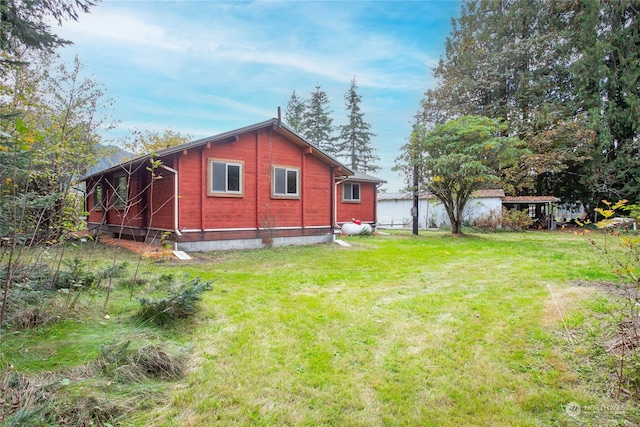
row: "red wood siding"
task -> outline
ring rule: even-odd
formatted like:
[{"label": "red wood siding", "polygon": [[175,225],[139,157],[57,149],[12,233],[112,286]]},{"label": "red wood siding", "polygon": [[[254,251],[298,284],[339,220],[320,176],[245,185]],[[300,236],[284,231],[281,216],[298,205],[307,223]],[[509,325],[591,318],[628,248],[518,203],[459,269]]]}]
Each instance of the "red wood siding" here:
[{"label": "red wood siding", "polygon": [[[237,141],[189,150],[188,154],[179,156],[180,229],[199,230],[292,227],[327,226],[331,223],[330,206],[330,167],[277,133],[263,130],[240,135]],[[207,195],[209,159],[243,163],[243,196]],[[272,197],[272,169],[274,165],[292,168],[299,170],[298,197],[292,198]]]},{"label": "red wood siding", "polygon": [[331,170],[317,158],[307,155],[305,164],[304,191],[305,226],[317,226],[330,225],[332,221],[331,204],[331,189],[333,178]]},{"label": "red wood siding", "polygon": [[[181,233],[178,240],[187,241],[263,238],[324,235],[332,231],[334,196],[338,222],[349,222],[353,217],[370,223],[375,221],[376,183],[360,182],[361,203],[346,203],[342,201],[342,185],[337,185],[337,194],[332,194],[335,188],[333,170],[326,158],[315,156],[314,149],[296,139],[292,140],[268,126],[231,137],[197,145],[162,157],[163,165],[177,171],[178,197],[178,227]],[[111,231],[123,229],[128,233],[143,236],[147,228],[169,230],[175,229],[175,173],[162,167],[155,169],[156,179],[152,180],[151,172],[146,169],[149,164],[142,164],[132,176],[129,185],[129,203],[126,209],[112,207],[104,211],[94,209],[92,193],[88,193],[87,202],[90,223],[102,223],[104,217]],[[213,192],[208,192],[210,177],[208,170],[211,158],[220,163],[241,165],[242,186],[239,194],[234,186],[231,192],[218,188]],[[294,197],[273,196],[272,191],[273,166],[298,170],[298,194]],[[105,200],[113,200],[113,188],[114,172],[101,177],[111,183],[104,186]],[[87,182],[88,192],[93,188],[94,182]]]},{"label": "red wood siding", "polygon": [[[255,155],[255,136],[251,134],[245,134],[240,136],[238,141],[220,144],[215,144],[208,148],[205,146],[197,150],[192,150],[185,156],[180,157],[181,172],[187,169],[195,169],[190,173],[194,179],[187,179],[189,175],[181,175],[181,196],[180,215],[181,221],[180,228],[205,230],[225,228],[255,228],[254,216],[255,212]],[[242,178],[243,182],[243,196],[207,196],[209,158],[243,162]],[[195,217],[199,213],[198,223],[191,226],[193,218],[183,223],[182,220],[186,215]],[[195,179],[197,173],[198,179]]]},{"label": "red wood siding", "polygon": [[[149,206],[148,221],[148,226],[152,228],[157,228],[170,230],[175,228],[174,222],[175,192],[175,173],[160,167],[154,170],[155,178],[148,191],[149,194],[147,202]],[[165,162],[165,165],[170,167],[173,165],[169,162]]]},{"label": "red wood siding", "polygon": [[[94,187],[95,181],[88,183],[87,189],[91,192],[88,196],[87,201],[87,206],[89,213],[88,221],[92,223],[102,223],[104,218],[106,223],[128,227],[147,227],[144,211],[146,210],[145,191],[148,177],[138,173],[132,173],[131,175],[124,173],[117,173],[103,176],[101,180],[103,187],[104,210],[97,210],[93,204],[93,195],[91,191]],[[114,207],[114,202],[116,198],[114,186],[114,181],[118,175],[127,177],[127,200],[125,206]]]},{"label": "red wood siding", "polygon": [[201,169],[200,154],[200,150],[192,150],[185,154],[181,153],[175,155],[175,163],[174,168],[178,170],[179,216],[178,227],[181,229],[201,229],[202,209],[201,190],[204,191],[202,182],[203,178],[203,172]]},{"label": "red wood siding", "polygon": [[[349,202],[342,202],[342,196],[343,186],[341,183],[338,187],[338,195],[337,193],[338,207],[337,222],[339,223],[350,222],[354,218],[366,222],[375,222],[377,218],[375,218],[376,198],[376,183],[362,182],[360,184],[361,199],[359,203]],[[357,183],[353,181],[348,181],[352,183]]]},{"label": "red wood siding", "polygon": [[[94,206],[94,193],[97,180],[90,180],[86,182],[87,199],[86,197],[86,207],[88,214],[87,221],[91,223],[101,223],[104,215],[104,209]],[[106,194],[103,186],[103,193],[106,201]]]}]

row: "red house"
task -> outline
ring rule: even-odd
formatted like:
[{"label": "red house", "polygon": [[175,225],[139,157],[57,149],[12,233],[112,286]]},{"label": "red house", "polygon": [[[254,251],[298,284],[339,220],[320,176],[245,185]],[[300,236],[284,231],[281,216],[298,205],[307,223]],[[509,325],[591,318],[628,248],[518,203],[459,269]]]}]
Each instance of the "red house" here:
[{"label": "red house", "polygon": [[156,154],[142,156],[86,177],[88,224],[90,231],[111,233],[115,236],[150,242],[166,241],[178,250],[195,251],[331,242],[339,225],[355,218],[376,225],[376,190],[383,180],[351,170],[306,140],[276,118],[232,131],[162,150]]}]

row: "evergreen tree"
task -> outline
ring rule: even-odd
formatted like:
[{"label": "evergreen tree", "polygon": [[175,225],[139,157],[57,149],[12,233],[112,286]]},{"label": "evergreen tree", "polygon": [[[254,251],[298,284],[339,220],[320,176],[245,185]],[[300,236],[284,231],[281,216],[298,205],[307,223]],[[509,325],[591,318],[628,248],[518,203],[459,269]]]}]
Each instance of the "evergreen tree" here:
[{"label": "evergreen tree", "polygon": [[345,105],[348,116],[348,124],[340,126],[340,142],[337,147],[338,152],[341,156],[346,159],[351,168],[365,173],[369,171],[375,172],[381,169],[374,163],[380,158],[375,154],[375,150],[371,145],[371,138],[376,135],[370,131],[370,124],[364,121],[364,113],[360,110],[361,97],[357,92],[357,86],[355,77],[351,82],[350,88],[345,95]]},{"label": "evergreen tree", "polygon": [[561,0],[548,2],[543,8],[539,3],[524,0],[471,0],[464,4],[460,18],[454,21],[453,30],[447,41],[445,56],[434,70],[434,74],[439,80],[439,85],[426,93],[420,117],[424,123],[436,124],[461,115],[474,114],[507,120],[509,131],[526,142],[530,153],[521,159],[520,169],[512,171],[506,190],[519,194],[552,194],[572,198],[583,192],[576,183],[575,176],[589,156],[587,146],[590,135],[581,116],[576,116],[572,103],[574,95],[570,66],[575,57],[569,25],[573,12],[568,3]]},{"label": "evergreen tree", "polygon": [[320,86],[316,86],[316,90],[312,92],[308,101],[304,116],[303,134],[312,143],[327,153],[334,156],[338,155],[338,150],[335,144],[336,139],[334,135],[335,129],[331,116],[332,112],[329,107],[329,99],[326,93],[322,90]]},{"label": "evergreen tree", "polygon": [[303,135],[304,135],[305,131],[304,129],[305,113],[307,106],[307,101],[297,95],[296,91],[294,90],[287,104],[284,115],[285,122],[295,131]]},{"label": "evergreen tree", "polygon": [[[59,23],[66,19],[77,20],[80,12],[87,13],[91,7],[97,4],[92,0],[53,0],[43,1],[21,0],[3,0],[0,4],[0,50],[11,57],[23,48],[52,52],[56,47],[72,43],[60,38],[56,35],[51,33],[46,17],[52,17]],[[2,58],[2,65],[12,61]]]},{"label": "evergreen tree", "polygon": [[606,2],[578,2],[575,7],[575,14],[570,28],[575,37],[575,48],[579,55],[572,68],[575,88],[575,108],[577,112],[586,116],[594,137],[590,146],[590,161],[580,175],[581,182],[589,188],[594,202],[604,199],[621,199],[640,200],[640,109],[640,3],[636,0],[619,0]]}]

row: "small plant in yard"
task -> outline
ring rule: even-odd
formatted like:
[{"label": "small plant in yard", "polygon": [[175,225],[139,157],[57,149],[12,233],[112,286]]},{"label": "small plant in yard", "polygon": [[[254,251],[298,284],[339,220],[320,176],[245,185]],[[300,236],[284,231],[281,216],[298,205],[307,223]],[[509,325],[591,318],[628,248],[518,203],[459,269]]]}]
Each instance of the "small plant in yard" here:
[{"label": "small plant in yard", "polygon": [[59,271],[55,284],[58,289],[74,289],[91,286],[96,279],[96,275],[89,271],[85,262],[81,261],[78,257],[76,257],[69,261],[63,261],[63,265],[67,268]]},{"label": "small plant in yard", "polygon": [[138,314],[142,320],[149,320],[159,325],[164,326],[177,319],[192,317],[197,311],[196,303],[201,300],[201,296],[204,291],[211,289],[211,282],[202,281],[198,278],[194,278],[184,283],[180,283],[169,291],[168,295],[160,298],[140,298],[141,307]]},{"label": "small plant in yard", "polygon": [[[597,208],[596,212],[601,215],[602,219],[594,224],[602,233],[603,239],[599,240],[589,237],[589,242],[600,255],[604,259],[612,266],[612,271],[619,279],[618,292],[622,297],[617,306],[608,311],[615,329],[606,344],[608,350],[615,359],[616,363],[616,377],[617,383],[616,398],[620,398],[622,394],[638,398],[640,394],[640,277],[637,272],[640,267],[640,238],[632,234],[621,234],[616,225],[622,223],[615,218],[621,210],[633,210],[625,205],[629,202],[625,200],[614,203],[604,200],[605,208]],[[589,235],[590,231],[584,228],[583,234]],[[579,223],[584,227],[587,223]]]}]

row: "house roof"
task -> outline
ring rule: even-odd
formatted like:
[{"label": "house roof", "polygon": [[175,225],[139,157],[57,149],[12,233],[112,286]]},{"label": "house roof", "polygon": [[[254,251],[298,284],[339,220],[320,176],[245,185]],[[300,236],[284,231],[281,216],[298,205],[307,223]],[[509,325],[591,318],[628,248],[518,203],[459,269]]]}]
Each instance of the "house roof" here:
[{"label": "house roof", "polygon": [[522,204],[550,203],[557,203],[561,201],[561,199],[553,196],[505,196],[501,199],[503,199],[503,203]]},{"label": "house roof", "polygon": [[369,182],[378,183],[382,184],[388,182],[386,181],[365,173],[357,171],[353,171],[353,175],[348,177],[346,180],[348,181]]},{"label": "house roof", "polygon": [[[402,192],[390,193],[382,192],[378,193],[377,200],[413,200],[413,194],[408,192]],[[474,198],[504,198],[504,191],[501,189],[492,189],[490,190],[477,190],[474,194]],[[419,198],[424,200],[433,199],[436,197],[431,193],[429,192],[424,192],[419,195]]]},{"label": "house roof", "polygon": [[311,150],[311,154],[321,159],[332,166],[340,169],[339,175],[344,176],[353,176],[354,172],[330,155],[312,143],[307,140],[278,119],[275,118],[265,121],[197,140],[160,150],[154,155],[150,154],[146,154],[97,172],[91,173],[80,180],[84,181],[92,177],[119,170],[125,169],[130,166],[144,162],[152,158],[161,158],[165,157],[207,144],[227,143],[236,141],[239,135],[263,129],[270,129],[286,137],[300,147],[309,147]]}]

